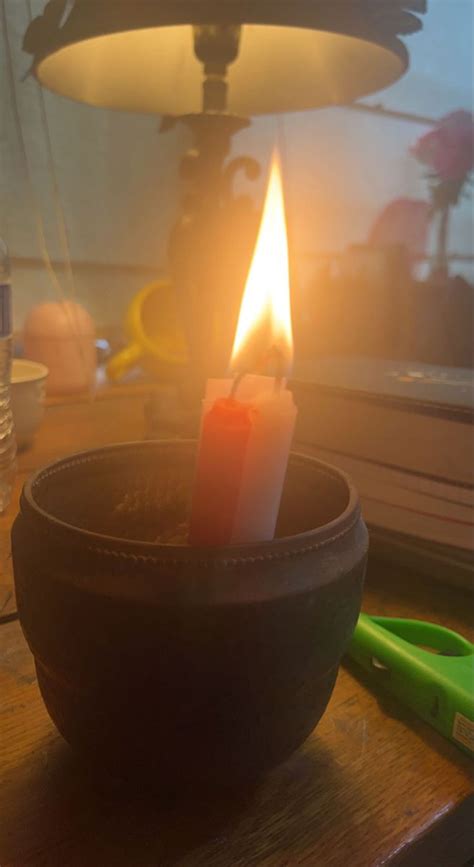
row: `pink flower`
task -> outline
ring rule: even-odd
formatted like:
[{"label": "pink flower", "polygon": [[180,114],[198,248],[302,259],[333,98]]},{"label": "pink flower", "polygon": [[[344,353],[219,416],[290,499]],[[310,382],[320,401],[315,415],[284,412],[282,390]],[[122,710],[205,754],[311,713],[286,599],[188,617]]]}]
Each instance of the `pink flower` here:
[{"label": "pink flower", "polygon": [[438,122],[434,128],[420,138],[411,150],[412,154],[436,173],[442,181],[458,181],[464,178],[474,167],[474,120],[472,114],[463,110],[459,110],[447,115]]}]

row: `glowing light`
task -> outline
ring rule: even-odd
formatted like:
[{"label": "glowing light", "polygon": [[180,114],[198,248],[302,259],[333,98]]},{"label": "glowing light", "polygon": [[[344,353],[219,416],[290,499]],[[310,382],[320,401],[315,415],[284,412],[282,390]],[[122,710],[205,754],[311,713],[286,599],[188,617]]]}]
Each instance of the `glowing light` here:
[{"label": "glowing light", "polygon": [[291,366],[293,354],[293,344],[290,299],[288,249],[280,160],[276,151],[273,155],[265,201],[255,249],[243,295],[231,358],[231,368],[235,371],[255,371],[269,352],[278,355],[280,366],[287,375]]}]

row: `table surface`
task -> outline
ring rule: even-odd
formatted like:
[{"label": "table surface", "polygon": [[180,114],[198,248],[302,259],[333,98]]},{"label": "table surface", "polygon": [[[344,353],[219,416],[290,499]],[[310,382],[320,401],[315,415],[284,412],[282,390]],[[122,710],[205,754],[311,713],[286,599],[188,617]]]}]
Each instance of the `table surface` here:
[{"label": "table surface", "polygon": [[[225,794],[213,799],[198,791],[181,799],[167,795],[132,792],[97,779],[93,770],[80,764],[56,731],[43,706],[36,683],[33,662],[17,621],[9,549],[9,530],[16,511],[20,486],[32,470],[65,454],[114,441],[144,438],[144,389],[110,391],[94,401],[51,404],[33,447],[19,456],[19,470],[12,505],[0,521],[0,867],[155,867],[159,865],[306,865],[366,867],[393,864],[434,867],[462,867],[474,853],[472,761],[417,718],[382,695],[375,695],[352,667],[343,665],[325,716],[302,749],[252,791]],[[416,617],[436,621],[473,638],[472,597],[389,565],[375,562],[370,564],[363,605],[366,612]]]}]

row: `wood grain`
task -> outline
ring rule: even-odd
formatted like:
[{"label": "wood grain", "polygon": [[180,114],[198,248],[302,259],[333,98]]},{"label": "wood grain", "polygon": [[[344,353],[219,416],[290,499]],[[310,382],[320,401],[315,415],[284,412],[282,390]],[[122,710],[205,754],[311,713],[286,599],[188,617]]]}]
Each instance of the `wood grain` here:
[{"label": "wood grain", "polygon": [[[245,867],[256,864],[283,867],[304,864],[319,867],[375,867],[383,864],[425,867],[459,867],[474,854],[472,761],[425,724],[382,695],[375,696],[355,670],[343,667],[326,714],[304,747],[252,791],[222,794],[213,798],[197,791],[173,798],[165,792],[141,794],[95,778],[94,769],[80,764],[55,730],[46,713],[36,683],[33,662],[17,622],[0,624],[0,864],[5,867],[155,867],[167,864],[182,867]],[[17,492],[25,476],[38,466],[64,454],[107,442],[143,438],[143,395],[121,396],[94,403],[51,406],[33,449],[21,456]],[[363,609],[369,612],[431,619],[473,637],[472,597],[374,560],[370,565]],[[15,511],[15,505],[1,520],[0,597],[7,611],[14,611],[7,546],[9,527]]]}]

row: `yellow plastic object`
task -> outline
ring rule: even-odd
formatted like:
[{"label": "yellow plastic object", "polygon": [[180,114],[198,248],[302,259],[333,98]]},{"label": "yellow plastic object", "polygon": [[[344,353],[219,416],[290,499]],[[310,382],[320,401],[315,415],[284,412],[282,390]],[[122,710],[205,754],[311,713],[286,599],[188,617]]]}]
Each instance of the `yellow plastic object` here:
[{"label": "yellow plastic object", "polygon": [[127,311],[125,327],[130,343],[109,361],[105,370],[110,380],[118,380],[131,368],[139,364],[146,370],[157,377],[171,376],[186,364],[187,360],[186,342],[179,320],[173,286],[169,281],[161,280],[150,283],[142,288],[132,300]]}]

